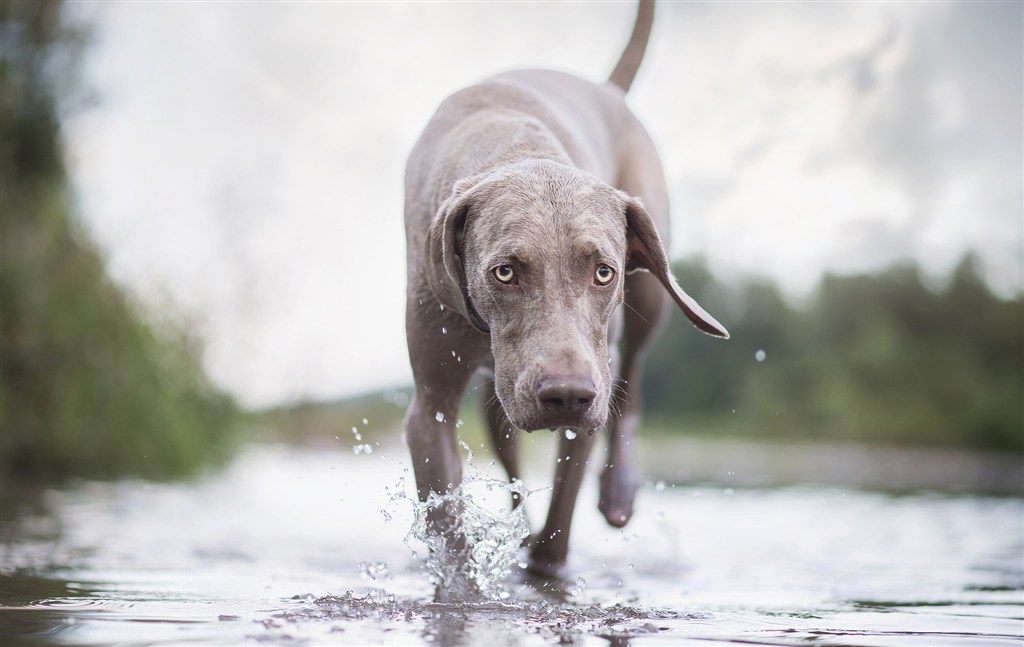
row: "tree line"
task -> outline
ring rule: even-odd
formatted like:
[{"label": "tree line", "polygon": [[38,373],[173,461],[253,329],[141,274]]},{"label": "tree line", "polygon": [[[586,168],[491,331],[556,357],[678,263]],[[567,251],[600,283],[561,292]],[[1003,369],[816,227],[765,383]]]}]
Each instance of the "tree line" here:
[{"label": "tree line", "polygon": [[727,433],[764,438],[794,437],[893,443],[955,445],[1004,450],[1024,450],[1024,303],[1019,295],[1009,301],[993,295],[979,274],[973,257],[964,257],[943,290],[928,288],[919,269],[909,263],[866,276],[825,276],[812,299],[798,307],[788,302],[773,283],[756,278],[731,287],[714,283],[702,262],[678,263],[675,274],[712,312],[720,313],[733,338],[724,342],[695,333],[683,318],[675,315],[650,352],[643,390],[649,418],[658,426],[700,433]]},{"label": "tree line", "polygon": [[60,140],[59,94],[75,81],[74,63],[82,37],[63,22],[60,2],[4,2],[0,3],[0,309],[0,475],[5,480],[16,477],[57,478],[71,475],[96,477],[128,475],[163,477],[185,474],[228,452],[236,409],[231,399],[208,384],[199,361],[198,348],[181,329],[156,326],[107,275],[102,255],[74,218]]}]

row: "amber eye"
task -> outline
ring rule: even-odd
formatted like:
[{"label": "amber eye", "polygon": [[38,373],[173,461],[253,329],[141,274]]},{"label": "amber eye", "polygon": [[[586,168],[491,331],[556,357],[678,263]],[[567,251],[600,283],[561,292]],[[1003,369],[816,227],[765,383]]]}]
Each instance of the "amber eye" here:
[{"label": "amber eye", "polygon": [[494,268],[492,271],[496,279],[503,284],[511,284],[514,278],[514,272],[512,267],[507,264],[501,264]]},{"label": "amber eye", "polygon": [[595,280],[598,285],[608,285],[613,279],[615,274],[613,269],[611,267],[602,264],[597,269],[595,275]]}]

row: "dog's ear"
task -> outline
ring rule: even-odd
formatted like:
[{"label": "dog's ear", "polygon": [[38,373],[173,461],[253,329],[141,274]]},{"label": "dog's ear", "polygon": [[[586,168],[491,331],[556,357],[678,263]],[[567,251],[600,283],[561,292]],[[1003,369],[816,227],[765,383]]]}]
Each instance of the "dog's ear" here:
[{"label": "dog's ear", "polygon": [[626,196],[627,250],[627,271],[644,270],[651,272],[662,284],[689,320],[700,330],[710,335],[727,339],[730,337],[728,331],[681,288],[671,273],[667,255],[652,219],[639,200]]},{"label": "dog's ear", "polygon": [[476,311],[469,296],[462,254],[462,239],[473,204],[472,188],[477,184],[475,177],[456,182],[449,198],[442,203],[427,233],[426,245],[428,281],[435,295],[444,307],[450,308],[460,313],[480,332],[490,333],[489,327]]}]

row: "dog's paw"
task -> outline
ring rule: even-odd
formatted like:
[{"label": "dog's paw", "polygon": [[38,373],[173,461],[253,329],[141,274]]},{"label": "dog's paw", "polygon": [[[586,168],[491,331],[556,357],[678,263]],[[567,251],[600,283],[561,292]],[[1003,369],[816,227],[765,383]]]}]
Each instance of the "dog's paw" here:
[{"label": "dog's paw", "polygon": [[633,511],[633,504],[637,487],[636,480],[631,470],[616,467],[606,469],[602,472],[600,480],[600,490],[599,509],[609,524],[615,527],[624,527],[632,517]]}]

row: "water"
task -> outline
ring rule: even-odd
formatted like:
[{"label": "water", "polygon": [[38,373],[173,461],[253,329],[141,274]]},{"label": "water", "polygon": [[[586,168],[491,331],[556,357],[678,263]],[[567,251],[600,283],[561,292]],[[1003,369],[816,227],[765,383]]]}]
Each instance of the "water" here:
[{"label": "water", "polygon": [[[380,447],[372,454],[354,455],[349,447],[314,450],[255,445],[224,471],[191,484],[86,483],[46,494],[2,529],[0,640],[5,646],[40,643],[81,645],[284,644],[545,645],[765,645],[1018,646],[1024,642],[1024,499],[928,494],[895,496],[835,488],[755,489],[675,485],[659,478],[641,490],[634,520],[622,531],[606,526],[597,511],[594,478],[589,476],[578,503],[569,567],[565,582],[532,582],[513,562],[511,574],[497,583],[486,601],[434,603],[427,548],[416,539],[411,470],[402,447]],[[529,474],[527,508],[535,528],[547,504],[543,474]],[[482,509],[507,510],[508,490],[479,482],[471,494]],[[502,541],[514,541],[515,532],[498,531]],[[483,480],[499,474],[481,467]]]}]

